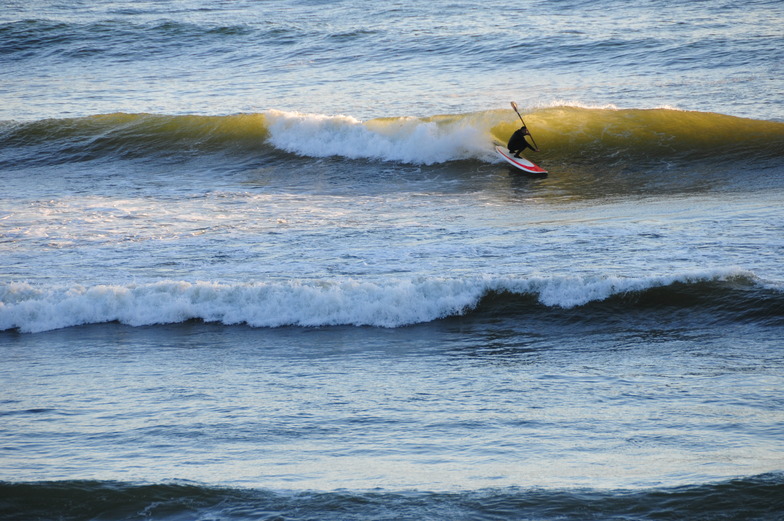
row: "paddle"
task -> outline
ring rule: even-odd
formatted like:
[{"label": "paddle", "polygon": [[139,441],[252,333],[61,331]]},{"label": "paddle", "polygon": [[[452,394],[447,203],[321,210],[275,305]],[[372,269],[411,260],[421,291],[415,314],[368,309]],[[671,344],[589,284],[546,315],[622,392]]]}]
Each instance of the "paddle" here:
[{"label": "paddle", "polygon": [[[524,127],[528,128],[527,127],[518,109],[517,104],[513,101],[512,100],[511,105],[512,107],[517,114],[521,121]],[[530,133],[530,130],[528,134],[531,138],[531,140],[533,144],[537,151],[538,151],[538,147],[533,137]]]}]

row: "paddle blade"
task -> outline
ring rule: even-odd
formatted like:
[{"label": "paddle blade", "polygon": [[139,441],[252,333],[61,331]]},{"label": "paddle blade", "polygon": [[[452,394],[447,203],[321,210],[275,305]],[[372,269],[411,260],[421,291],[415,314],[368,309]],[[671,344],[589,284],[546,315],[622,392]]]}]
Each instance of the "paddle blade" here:
[{"label": "paddle blade", "polygon": [[518,108],[516,103],[513,100],[511,103],[512,108],[516,111],[514,112],[518,112]]}]

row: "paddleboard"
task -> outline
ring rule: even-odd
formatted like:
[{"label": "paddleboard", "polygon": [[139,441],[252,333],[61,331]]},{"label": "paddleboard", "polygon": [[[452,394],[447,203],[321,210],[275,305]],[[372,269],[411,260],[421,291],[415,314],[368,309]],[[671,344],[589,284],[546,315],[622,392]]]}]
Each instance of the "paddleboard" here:
[{"label": "paddleboard", "polygon": [[535,174],[547,174],[547,171],[527,159],[522,157],[518,158],[508,152],[508,150],[502,146],[498,145],[494,147],[498,153],[508,162],[517,168],[525,172]]}]

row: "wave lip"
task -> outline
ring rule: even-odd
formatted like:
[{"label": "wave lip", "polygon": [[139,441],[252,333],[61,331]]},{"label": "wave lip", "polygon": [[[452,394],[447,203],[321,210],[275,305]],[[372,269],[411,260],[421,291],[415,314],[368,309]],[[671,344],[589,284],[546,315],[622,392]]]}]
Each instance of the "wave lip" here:
[{"label": "wave lip", "polygon": [[[474,313],[495,315],[511,309],[527,315],[549,309],[575,310],[607,301],[616,313],[624,313],[636,307],[656,310],[666,307],[693,306],[711,313],[720,313],[752,320],[784,317],[784,294],[778,289],[764,289],[751,273],[736,269],[725,269],[643,278],[602,277],[454,278],[426,278],[382,282],[342,281],[304,281],[228,284],[201,282],[168,281],[145,284],[56,287],[40,287],[22,283],[0,284],[0,330],[18,330],[22,332],[37,332],[88,324],[118,322],[133,326],[174,323],[196,320],[226,324],[246,324],[253,327],[303,326],[308,327],[347,325],[395,328]],[[595,310],[585,309],[581,313],[592,314]]]}]

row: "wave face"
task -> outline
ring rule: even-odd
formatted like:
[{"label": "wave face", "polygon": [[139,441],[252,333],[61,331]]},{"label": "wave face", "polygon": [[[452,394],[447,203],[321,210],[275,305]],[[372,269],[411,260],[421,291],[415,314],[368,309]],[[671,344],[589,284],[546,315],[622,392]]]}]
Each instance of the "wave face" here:
[{"label": "wave face", "polygon": [[[263,113],[226,116],[171,116],[147,114],[109,114],[83,118],[46,120],[28,123],[5,122],[0,124],[0,166],[14,168],[28,164],[55,164],[98,159],[157,158],[209,154],[248,157],[285,152],[308,158],[334,157],[424,165],[467,160],[497,163],[491,144],[495,141],[506,142],[519,123],[504,110],[426,117],[390,117],[361,121],[350,116],[332,116],[271,110]],[[526,121],[542,151],[537,159],[566,168],[589,164],[603,167],[636,167],[671,162],[747,165],[779,165],[784,157],[784,123],[738,118],[719,114],[662,109],[649,110],[555,106],[528,111]]]},{"label": "wave face", "polygon": [[532,519],[672,520],[754,519],[759,521],[778,520],[784,507],[784,478],[778,474],[767,474],[712,484],[637,491],[623,491],[495,489],[449,493],[417,492],[320,492],[284,493],[261,490],[212,488],[186,483],[138,485],[115,482],[73,481],[11,484],[0,482],[0,520],[9,521],[28,519],[137,519],[141,517],[163,520],[188,519],[311,519],[316,520],[462,519],[479,520]]},{"label": "wave face", "polygon": [[134,326],[179,323],[195,319],[229,325],[245,324],[256,327],[306,326],[310,327],[346,325],[394,328],[459,316],[483,319],[501,316],[548,318],[558,320],[605,320],[647,314],[662,319],[662,314],[675,314],[688,311],[695,321],[743,321],[781,325],[784,320],[784,294],[780,289],[766,286],[747,273],[733,270],[719,270],[649,278],[589,277],[424,279],[379,283],[354,281],[229,284],[174,282],[159,282],[139,285],[47,288],[21,283],[0,285],[0,330],[16,329],[23,332],[36,332],[95,323],[118,322]]},{"label": "wave face", "polygon": [[227,153],[248,152],[257,148],[267,136],[263,115],[211,116],[169,116],[145,114],[107,114],[83,118],[46,120],[29,123],[0,123],[0,164],[7,168],[16,166],[57,164],[102,159],[109,160],[143,158],[153,160],[207,153]]}]

